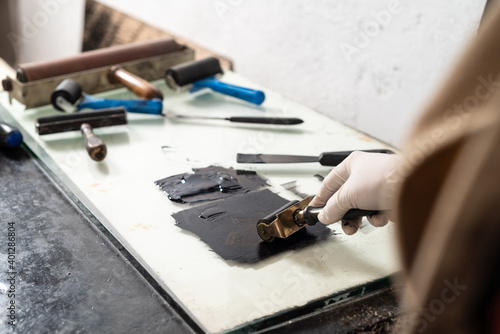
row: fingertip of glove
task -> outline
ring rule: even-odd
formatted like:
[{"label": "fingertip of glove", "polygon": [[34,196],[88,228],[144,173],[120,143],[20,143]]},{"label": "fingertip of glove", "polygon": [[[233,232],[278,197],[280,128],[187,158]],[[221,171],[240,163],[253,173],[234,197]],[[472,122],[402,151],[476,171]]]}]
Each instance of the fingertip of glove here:
[{"label": "fingertip of glove", "polygon": [[352,235],[356,233],[358,231],[360,224],[358,221],[342,220],[341,222],[342,228],[345,234],[348,235]]},{"label": "fingertip of glove", "polygon": [[388,222],[389,220],[387,214],[382,213],[370,216],[367,217],[367,218],[370,224],[374,226],[375,227],[381,227],[385,226]]}]

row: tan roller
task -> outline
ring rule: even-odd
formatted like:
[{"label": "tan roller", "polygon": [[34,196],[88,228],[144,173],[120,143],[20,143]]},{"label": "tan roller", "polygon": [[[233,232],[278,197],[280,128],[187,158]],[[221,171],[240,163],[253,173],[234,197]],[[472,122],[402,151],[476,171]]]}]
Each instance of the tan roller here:
[{"label": "tan roller", "polygon": [[63,75],[101,67],[105,67],[145,58],[153,57],[182,50],[182,46],[171,38],[163,38],[157,40],[127,44],[84,52],[75,56],[60,59],[27,63],[18,65],[16,69],[18,80],[24,83]]}]

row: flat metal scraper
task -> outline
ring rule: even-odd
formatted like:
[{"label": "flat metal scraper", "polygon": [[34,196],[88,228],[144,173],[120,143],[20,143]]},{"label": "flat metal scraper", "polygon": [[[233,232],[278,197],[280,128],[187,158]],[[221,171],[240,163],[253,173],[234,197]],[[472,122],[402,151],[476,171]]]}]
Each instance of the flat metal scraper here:
[{"label": "flat metal scraper", "polygon": [[[318,162],[324,166],[336,166],[351,154],[354,151],[339,151],[337,152],[328,152],[322,153],[318,156],[283,155],[277,154],[247,154],[237,153],[237,163],[248,163],[252,164],[263,163],[297,163]],[[378,153],[393,154],[394,152],[388,149],[374,149],[370,150],[359,150],[361,151],[371,153]]]}]

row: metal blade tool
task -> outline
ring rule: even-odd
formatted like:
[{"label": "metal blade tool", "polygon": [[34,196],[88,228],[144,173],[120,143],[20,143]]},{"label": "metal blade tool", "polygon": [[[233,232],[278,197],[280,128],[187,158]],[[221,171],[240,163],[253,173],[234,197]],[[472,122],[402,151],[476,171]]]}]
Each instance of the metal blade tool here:
[{"label": "metal blade tool", "polygon": [[[297,163],[318,162],[324,166],[336,166],[354,151],[339,151],[337,152],[328,152],[322,153],[318,156],[283,155],[277,154],[247,154],[237,153],[237,162],[240,163],[259,164],[264,163]],[[378,153],[393,154],[394,152],[388,149],[373,149],[369,150],[358,150],[361,151],[371,153]]]},{"label": "metal blade tool", "polygon": [[170,114],[167,118],[188,119],[219,120],[223,120],[231,122],[242,123],[263,124],[286,125],[295,125],[303,123],[302,119],[290,117],[263,117],[241,116],[223,117],[219,117],[192,115],[194,116],[188,115]]}]

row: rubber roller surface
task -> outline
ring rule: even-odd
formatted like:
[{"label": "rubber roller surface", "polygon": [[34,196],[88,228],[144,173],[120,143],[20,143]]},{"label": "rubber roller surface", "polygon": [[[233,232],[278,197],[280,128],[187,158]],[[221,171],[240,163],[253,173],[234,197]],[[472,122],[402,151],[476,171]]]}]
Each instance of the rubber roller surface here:
[{"label": "rubber roller surface", "polygon": [[51,95],[51,104],[57,109],[63,111],[61,107],[57,105],[56,101],[58,97],[62,97],[67,101],[74,105],[82,95],[82,89],[78,82],[70,79],[65,79],[58,85]]},{"label": "rubber roller surface", "polygon": [[171,38],[162,38],[157,40],[133,43],[121,45],[100,49],[84,52],[76,56],[48,61],[41,61],[22,64],[17,67],[17,79],[22,82],[28,82],[69,74],[96,68],[109,66],[170,53],[180,51],[184,48]]},{"label": "rubber roller surface", "polygon": [[213,57],[210,57],[205,59],[187,62],[172,67],[166,71],[166,76],[171,75],[178,86],[184,86],[192,83],[199,80],[207,78],[223,72],[220,65],[219,60]]}]

